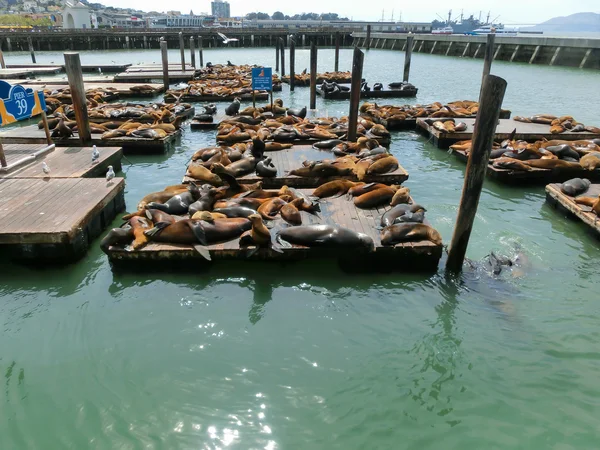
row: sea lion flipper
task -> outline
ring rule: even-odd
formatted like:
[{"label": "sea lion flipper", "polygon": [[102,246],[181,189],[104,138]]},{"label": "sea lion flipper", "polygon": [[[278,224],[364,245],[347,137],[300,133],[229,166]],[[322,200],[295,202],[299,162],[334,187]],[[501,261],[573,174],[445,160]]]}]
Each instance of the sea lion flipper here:
[{"label": "sea lion flipper", "polygon": [[253,256],[258,250],[259,248],[258,246],[254,246],[254,247],[248,249],[247,254],[246,252],[246,257],[249,258]]},{"label": "sea lion flipper", "polygon": [[282,248],[275,242],[272,242],[271,245],[271,249],[276,252],[283,254],[284,252]]},{"label": "sea lion flipper", "polygon": [[193,244],[194,249],[203,257],[208,261],[212,261],[209,250],[206,246],[202,245],[195,244],[194,246]]},{"label": "sea lion flipper", "polygon": [[190,221],[189,225],[196,238],[203,246],[207,246],[208,244],[206,237],[206,235],[204,229],[200,223],[191,223]]},{"label": "sea lion flipper", "polygon": [[276,240],[276,241],[281,247],[286,248],[292,248],[292,245],[288,242],[283,239],[280,235],[277,235]]},{"label": "sea lion flipper", "polygon": [[146,209],[145,212],[146,217],[150,220],[154,220],[153,219],[152,215],[148,209]]},{"label": "sea lion flipper", "polygon": [[168,222],[157,222],[154,227],[148,230],[144,231],[144,235],[151,237],[158,235],[160,232],[170,225],[172,225]]}]

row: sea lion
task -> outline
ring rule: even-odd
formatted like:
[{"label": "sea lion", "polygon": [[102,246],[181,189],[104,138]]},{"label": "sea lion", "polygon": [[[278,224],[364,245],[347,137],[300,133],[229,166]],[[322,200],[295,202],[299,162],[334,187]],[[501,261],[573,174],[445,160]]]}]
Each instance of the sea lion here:
[{"label": "sea lion", "polygon": [[225,111],[226,115],[231,116],[235,116],[238,114],[240,107],[240,98],[236,97],[235,97],[233,101],[230,105],[225,108]]},{"label": "sea lion", "polygon": [[239,205],[234,205],[221,208],[216,208],[211,212],[222,214],[229,218],[247,218],[251,215],[257,213],[257,210],[247,206]]},{"label": "sea lion", "polygon": [[138,204],[136,209],[141,210],[145,208],[147,204],[152,202],[159,203],[164,203],[176,195],[183,193],[187,191],[187,185],[180,189],[169,191],[166,190],[149,194],[143,197],[143,198]]},{"label": "sea lion", "polygon": [[112,246],[124,247],[130,243],[134,238],[134,234],[133,230],[131,226],[127,225],[126,227],[116,228],[111,229],[107,234],[101,241],[100,246],[103,252],[108,253],[108,249]]},{"label": "sea lion", "polygon": [[294,144],[290,144],[275,142],[269,142],[265,143],[265,151],[278,151],[291,148]]},{"label": "sea lion", "polygon": [[232,206],[245,206],[252,209],[257,210],[259,206],[263,203],[269,199],[267,198],[261,198],[241,197],[236,198],[231,198],[224,200],[220,200],[216,202],[214,208],[226,208]]},{"label": "sea lion", "polygon": [[339,139],[327,139],[329,140],[325,140],[313,143],[313,148],[322,149],[330,149],[337,146],[338,145],[343,143],[344,142]]},{"label": "sea lion", "polygon": [[133,230],[134,240],[131,245],[131,249],[136,250],[140,249],[148,243],[148,237],[143,233],[147,230],[153,227],[153,223],[145,217],[134,216],[129,220],[129,224]]},{"label": "sea lion", "polygon": [[307,109],[305,105],[303,108],[299,109],[289,108],[287,111],[287,115],[290,116],[294,116],[299,117],[303,119],[305,118],[307,113]]},{"label": "sea lion", "polygon": [[155,209],[141,209],[137,211],[124,216],[121,218],[125,221],[128,221],[135,216],[140,217],[146,217],[154,223],[163,222],[167,222],[171,223],[175,222],[175,218],[169,214],[163,211]]},{"label": "sea lion", "polygon": [[265,177],[277,177],[277,169],[273,163],[271,158],[267,157],[256,164],[256,172],[258,176]]},{"label": "sea lion", "polygon": [[410,194],[410,189],[405,187],[400,187],[395,193],[390,203],[391,206],[394,206],[405,203],[409,203],[411,199]]},{"label": "sea lion", "polygon": [[51,137],[58,138],[67,138],[73,136],[73,131],[67,126],[66,125],[64,120],[60,119],[57,125],[54,129],[51,135]]},{"label": "sea lion", "polygon": [[214,186],[219,186],[223,185],[222,179],[216,174],[212,172],[204,166],[196,164],[191,164],[187,170],[186,176],[193,178],[196,180],[208,183]]},{"label": "sea lion", "polygon": [[337,176],[347,176],[352,173],[352,169],[341,169],[330,163],[323,163],[317,162],[311,166],[294,169],[289,172],[289,175],[294,175],[302,177],[312,177],[321,178]]},{"label": "sea lion", "polygon": [[256,168],[258,161],[255,157],[249,156],[251,157],[245,157],[238,161],[234,162],[229,165],[225,167],[225,171],[235,178],[238,178],[253,172]]},{"label": "sea lion", "polygon": [[323,224],[319,225],[306,225],[291,227],[279,231],[277,235],[277,241],[283,245],[289,247],[288,243],[310,247],[342,248],[346,249],[355,248],[365,248],[370,251],[374,251],[374,243],[371,237],[365,234],[354,231],[346,228]]},{"label": "sea lion", "polygon": [[200,198],[193,203],[189,205],[188,212],[191,217],[197,212],[202,211],[208,211],[212,210],[216,200],[216,196],[219,190],[216,189],[212,188],[210,189],[201,191]]},{"label": "sea lion", "polygon": [[570,145],[566,144],[560,144],[558,145],[546,146],[545,149],[555,155],[562,159],[569,157],[579,160],[580,156]]},{"label": "sea lion", "polygon": [[386,186],[385,188],[377,189],[361,195],[354,198],[354,205],[359,208],[364,209],[369,209],[377,207],[383,205],[388,204],[393,197],[396,191],[394,188]]},{"label": "sea lion", "polygon": [[265,151],[265,144],[262,140],[257,137],[256,137],[252,139],[251,155],[256,158],[258,159],[262,159]]},{"label": "sea lion", "polygon": [[[382,227],[390,226],[394,224],[398,219],[401,219],[400,222],[422,222],[424,217],[414,218],[417,220],[411,220],[415,214],[422,213],[421,216],[423,216],[426,209],[420,205],[416,204],[411,205],[407,204],[399,204],[384,213],[381,218],[380,223]],[[405,219],[401,218],[405,217]]]},{"label": "sea lion", "polygon": [[399,165],[398,160],[394,157],[390,155],[380,159],[376,161],[367,168],[366,174],[371,175],[384,174],[392,172],[397,169],[398,169]]},{"label": "sea lion", "polygon": [[527,165],[520,161],[513,158],[503,157],[495,159],[493,163],[493,167],[502,169],[513,170],[528,171],[532,170],[531,166]]},{"label": "sea lion", "polygon": [[598,198],[588,197],[579,197],[575,198],[575,202],[578,204],[582,204],[591,207],[593,212],[599,217],[600,217],[600,196],[596,197]]},{"label": "sea lion", "polygon": [[561,184],[561,191],[565,194],[574,197],[583,193],[586,192],[591,184],[590,180],[586,179],[577,178],[573,178]]},{"label": "sea lion", "polygon": [[347,193],[349,189],[359,185],[363,185],[365,183],[357,182],[353,182],[349,180],[342,179],[338,179],[323,184],[317,188],[313,192],[313,196],[319,198],[334,197],[338,197]]},{"label": "sea lion", "polygon": [[283,205],[280,210],[280,214],[283,220],[292,225],[302,225],[302,217],[300,212],[298,208],[301,208],[304,201],[304,199],[300,198],[296,198],[290,202]]},{"label": "sea lion", "polygon": [[357,185],[353,187],[348,190],[348,196],[355,197],[359,196],[377,189],[386,188],[389,186],[381,183],[357,183]]},{"label": "sea lion", "polygon": [[558,159],[537,159],[523,162],[523,164],[533,167],[547,169],[570,169],[572,170],[581,169],[581,165],[577,162],[569,162],[564,160]]},{"label": "sea lion", "polygon": [[204,220],[209,222],[213,222],[216,219],[227,218],[227,216],[223,214],[219,213],[204,211],[196,211],[198,212],[194,213],[191,219],[200,220]]},{"label": "sea lion", "polygon": [[273,220],[276,215],[278,214],[281,209],[287,202],[279,197],[274,197],[269,200],[261,205],[257,210],[260,215],[266,220]]},{"label": "sea lion", "polygon": [[442,238],[438,231],[427,225],[420,223],[404,223],[402,224],[395,224],[384,228],[381,233],[381,241],[382,245],[394,245],[402,242],[428,240],[436,245],[442,245]]},{"label": "sea lion", "polygon": [[271,246],[271,237],[269,229],[265,225],[260,214],[253,214],[248,217],[251,223],[251,230],[240,237],[240,246],[255,245],[259,247],[267,247]]},{"label": "sea lion", "polygon": [[190,183],[186,192],[174,196],[163,204],[154,202],[151,202],[146,205],[146,209],[158,209],[172,215],[181,215],[187,213],[190,205],[200,198],[200,191],[196,184]]},{"label": "sea lion", "polygon": [[592,171],[599,167],[600,167],[600,152],[591,152],[582,157],[579,161],[580,165],[586,170]]}]

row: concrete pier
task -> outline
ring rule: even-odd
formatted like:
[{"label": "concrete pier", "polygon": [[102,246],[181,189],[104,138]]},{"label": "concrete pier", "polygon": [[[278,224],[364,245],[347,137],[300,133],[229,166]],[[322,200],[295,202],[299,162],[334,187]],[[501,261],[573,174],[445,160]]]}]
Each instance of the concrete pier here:
[{"label": "concrete pier", "polygon": [[[497,35],[495,41],[494,60],[511,62],[558,66],[578,67],[584,69],[600,69],[600,39],[574,38],[535,37],[525,36],[510,37]],[[482,49],[487,36],[447,35],[414,34],[414,52],[456,57],[483,58],[483,53]],[[407,35],[403,33],[371,33],[370,38],[378,43],[381,38],[382,42],[377,48],[392,50],[405,48]],[[362,45],[366,38],[366,32],[353,32],[353,45]]]}]

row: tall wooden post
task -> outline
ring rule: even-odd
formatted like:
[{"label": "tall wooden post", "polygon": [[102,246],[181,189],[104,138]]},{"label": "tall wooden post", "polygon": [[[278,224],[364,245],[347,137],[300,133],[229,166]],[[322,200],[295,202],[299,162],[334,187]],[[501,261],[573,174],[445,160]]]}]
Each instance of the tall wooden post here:
[{"label": "tall wooden post", "polygon": [[367,25],[366,39],[365,43],[366,45],[366,49],[368,50],[370,49],[371,39],[371,25]]},{"label": "tall wooden post", "polygon": [[485,75],[480,100],[480,104],[476,119],[471,152],[468,160],[461,199],[456,223],[451,243],[446,267],[449,271],[457,273],[461,271],[476,213],[493,143],[494,137],[507,84],[504,79],[491,75]]},{"label": "tall wooden post", "polygon": [[3,70],[4,68],[5,70],[6,66],[2,50],[0,50],[0,65]]},{"label": "tall wooden post", "polygon": [[348,141],[356,141],[357,137],[357,126],[361,87],[364,53],[359,48],[355,47],[354,49],[352,71],[351,92],[349,116],[348,131]]},{"label": "tall wooden post", "polygon": [[7,167],[7,161],[5,155],[5,154],[2,143],[0,140],[0,167]]},{"label": "tall wooden post", "polygon": [[36,64],[36,60],[33,43],[32,44],[32,39],[29,35],[27,38],[29,50],[31,55],[32,63],[35,64]]},{"label": "tall wooden post", "polygon": [[184,73],[185,71],[185,49],[183,33],[179,31],[179,41],[181,60],[181,69]]},{"label": "tall wooden post", "polygon": [[335,57],[334,68],[334,72],[338,72],[339,70],[339,61],[340,41],[340,36],[339,32],[335,32]]},{"label": "tall wooden post", "polygon": [[196,69],[196,62],[195,47],[195,43],[193,35],[191,38],[190,36],[190,50],[191,62],[192,68]]},{"label": "tall wooden post", "polygon": [[485,49],[484,59],[484,63],[482,79],[482,85],[480,91],[480,96],[483,89],[483,82],[486,76],[490,74],[494,54],[494,50],[495,34],[491,33],[487,35],[487,41]]},{"label": "tall wooden post", "polygon": [[74,111],[80,140],[83,144],[91,139],[91,134],[86,99],[79,53],[75,52],[64,53],[65,65],[65,69],[67,76],[72,99],[72,104]]},{"label": "tall wooden post", "polygon": [[310,109],[316,109],[316,102],[317,68],[317,47],[315,43],[312,42],[310,52]]},{"label": "tall wooden post", "polygon": [[275,69],[278,73],[279,69],[279,60],[280,60],[279,56],[280,46],[279,39],[276,39],[276,65]]},{"label": "tall wooden post", "polygon": [[279,38],[280,40],[280,47],[281,67],[281,77],[285,76],[285,43],[283,39],[284,38]]},{"label": "tall wooden post", "polygon": [[414,37],[413,35],[408,35],[407,38],[405,53],[403,80],[404,82],[408,82],[409,78],[411,61],[411,57],[412,53]]},{"label": "tall wooden post", "polygon": [[169,77],[168,54],[167,42],[161,39],[160,43],[162,63],[163,73],[163,82],[165,93],[169,88]]},{"label": "tall wooden post", "polygon": [[201,69],[203,66],[203,45],[202,36],[198,36],[199,54],[199,62]]},{"label": "tall wooden post", "polygon": [[295,41],[293,38],[290,43],[290,91],[294,91],[295,87]]}]

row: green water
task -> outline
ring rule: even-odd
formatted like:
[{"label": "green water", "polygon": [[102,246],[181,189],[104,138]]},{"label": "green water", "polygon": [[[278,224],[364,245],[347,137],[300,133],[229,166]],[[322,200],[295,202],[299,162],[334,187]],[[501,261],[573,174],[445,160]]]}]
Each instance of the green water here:
[{"label": "green water", "polygon": [[[509,254],[520,243],[530,261],[524,276],[495,279],[469,270],[457,279],[446,278],[442,270],[432,275],[347,275],[334,266],[315,262],[286,265],[229,263],[208,270],[178,274],[161,265],[154,273],[114,272],[96,243],[85,258],[73,266],[33,269],[0,262],[0,449],[226,449],[432,449],[597,448],[600,431],[600,371],[599,243],[580,225],[545,205],[543,187],[513,189],[486,181],[468,254],[475,261],[493,250]],[[509,81],[504,106],[520,116],[536,113],[572,114],[581,122],[599,125],[599,72],[494,62],[492,72]],[[415,198],[427,207],[429,219],[449,242],[462,186],[464,165],[411,132],[394,134],[391,150],[410,173],[409,186]],[[167,155],[130,157],[124,163],[127,206],[132,210],[143,195],[179,181],[191,152],[214,141],[214,132],[192,132],[187,128],[180,144]],[[477,98],[482,62],[414,54],[411,80],[420,87],[418,102]],[[400,53],[372,50],[365,57],[365,77],[371,82],[400,80],[403,59]],[[205,61],[272,64],[275,51],[255,50],[205,51]],[[158,62],[158,52],[82,52],[82,62]],[[306,105],[309,89],[299,87],[293,95],[284,87],[285,104]],[[347,104],[317,100],[319,108],[330,115],[345,114]],[[332,50],[320,51],[319,70],[332,70]],[[62,55],[38,53],[38,62],[59,62]],[[298,70],[308,65],[308,51],[297,52]],[[28,54],[7,54],[7,62],[27,62]],[[350,51],[342,51],[340,68],[350,68]]]}]

